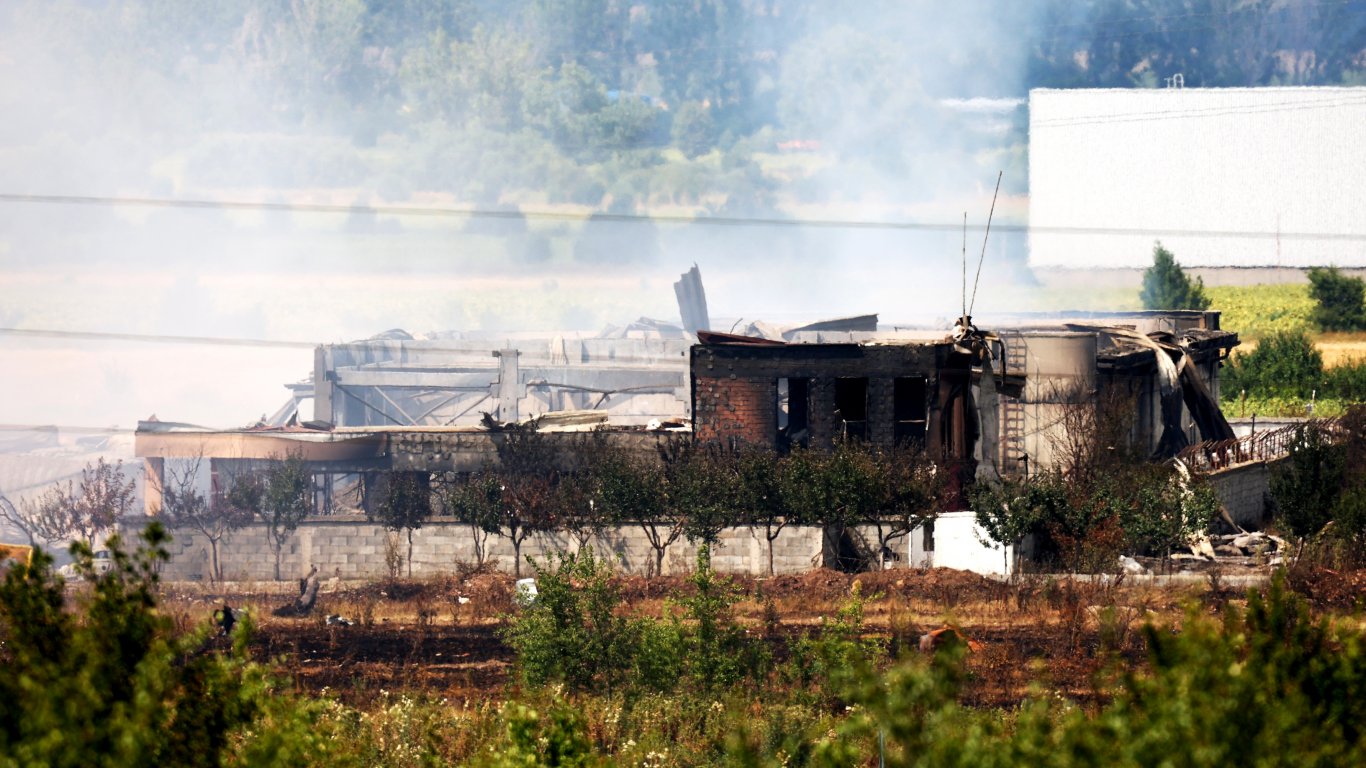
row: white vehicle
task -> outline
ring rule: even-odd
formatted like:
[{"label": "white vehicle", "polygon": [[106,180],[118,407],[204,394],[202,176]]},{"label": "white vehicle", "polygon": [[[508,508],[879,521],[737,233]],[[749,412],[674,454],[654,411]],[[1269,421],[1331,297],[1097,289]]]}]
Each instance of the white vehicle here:
[{"label": "white vehicle", "polygon": [[[102,574],[110,570],[113,564],[109,550],[99,550],[93,553],[92,566],[94,574]],[[80,580],[82,576],[75,562],[61,566],[58,570],[58,574],[69,580]]]}]

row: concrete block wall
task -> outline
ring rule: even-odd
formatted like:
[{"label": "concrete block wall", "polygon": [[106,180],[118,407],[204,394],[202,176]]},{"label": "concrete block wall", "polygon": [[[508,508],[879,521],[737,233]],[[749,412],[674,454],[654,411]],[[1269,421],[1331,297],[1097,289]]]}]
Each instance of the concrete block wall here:
[{"label": "concrete block wall", "polygon": [[1235,523],[1244,528],[1259,529],[1269,522],[1265,498],[1269,489],[1270,465],[1265,462],[1254,462],[1228,468],[1211,473],[1209,479],[1222,504],[1228,511]]},{"label": "concrete block wall", "polygon": [[[386,554],[392,536],[406,561],[407,533],[392,534],[362,517],[337,516],[306,521],[294,532],[282,550],[281,575],[284,579],[298,578],[315,563],[324,577],[375,578],[387,575]],[[430,522],[414,532],[412,559],[414,577],[453,571],[457,563],[475,563],[475,533],[470,526],[444,521]],[[274,578],[274,557],[264,525],[252,525],[232,533],[219,547],[224,576],[228,580],[269,580]],[[725,528],[712,553],[713,567],[720,572],[762,575],[768,574],[768,546],[762,531],[745,528]],[[643,574],[653,570],[655,553],[640,526],[625,526],[611,530],[590,543],[626,573]],[[823,564],[822,529],[814,527],[787,527],[774,542],[774,564],[776,573],[800,573]],[[174,529],[164,577],[171,580],[194,580],[206,578],[210,571],[209,545],[201,533]],[[572,535],[556,532],[531,536],[522,544],[522,555],[542,559],[557,551],[574,551],[579,545]],[[687,572],[695,566],[697,547],[681,538],[667,548],[663,568],[665,573]],[[501,570],[513,571],[514,549],[505,537],[489,536],[483,541],[486,559],[495,560]]]}]

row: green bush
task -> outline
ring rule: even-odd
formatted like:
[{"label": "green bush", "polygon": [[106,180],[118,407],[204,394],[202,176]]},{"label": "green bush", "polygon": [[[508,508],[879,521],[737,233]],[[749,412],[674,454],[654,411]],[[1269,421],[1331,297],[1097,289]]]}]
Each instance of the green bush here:
[{"label": "green bush", "polygon": [[1366,401],[1366,362],[1351,362],[1332,367],[1325,371],[1323,383],[1323,394],[1350,402],[1361,402]]},{"label": "green bush", "polygon": [[1311,284],[1310,295],[1317,303],[1313,313],[1313,320],[1323,331],[1352,331],[1366,328],[1366,285],[1361,278],[1348,277],[1341,274],[1336,267],[1309,269],[1308,276]]},{"label": "green bush", "polygon": [[576,553],[559,553],[543,564],[532,561],[538,592],[537,596],[503,631],[503,638],[515,651],[519,670],[527,684],[538,686],[553,682],[563,683],[574,690],[612,690],[629,681],[636,654],[638,629],[615,611],[622,599],[611,579],[610,567],[589,548]]},{"label": "green bush", "polygon": [[1306,333],[1294,331],[1274,333],[1262,339],[1251,353],[1234,357],[1227,368],[1226,379],[1222,386],[1225,392],[1236,393],[1243,391],[1252,396],[1310,397],[1323,388],[1324,372],[1322,356]]},{"label": "green bush", "polygon": [[10,569],[0,587],[0,766],[175,765],[291,765],[325,756],[325,738],[308,727],[309,709],[277,694],[274,681],[246,655],[250,623],[242,620],[229,638],[213,636],[208,626],[187,635],[175,635],[171,620],[156,610],[157,565],[165,558],[166,533],[156,524],[143,531],[141,547],[129,555],[115,537],[109,540],[112,568],[96,574],[90,549],[80,544],[72,546],[78,569],[91,586],[71,603],[62,581],[51,573],[51,558],[39,550],[30,566]]},{"label": "green bush", "polygon": [[[1366,755],[1366,654],[1360,630],[1313,618],[1304,602],[1287,592],[1279,575],[1264,595],[1250,594],[1246,612],[1228,606],[1220,620],[1193,609],[1178,630],[1147,626],[1148,669],[1121,672],[1113,689],[1113,701],[1091,713],[1058,696],[1034,696],[1010,715],[964,707],[957,702],[964,676],[961,654],[949,653],[908,660],[879,675],[865,670],[845,689],[852,713],[835,731],[807,733],[814,767],[877,764],[889,766],[1093,766],[1360,765]],[[758,763],[757,750],[742,742],[732,753],[737,762]]]},{"label": "green bush", "polygon": [[709,547],[705,545],[699,549],[696,569],[690,580],[696,592],[677,601],[683,609],[688,630],[685,636],[683,659],[687,677],[699,690],[710,691],[727,688],[749,677],[763,679],[769,663],[769,651],[759,638],[751,636],[732,616],[732,607],[739,598],[739,592],[731,580],[719,578],[711,567]]},{"label": "green bush", "polygon": [[1153,266],[1145,271],[1140,296],[1144,309],[1163,310],[1181,309],[1202,310],[1209,308],[1210,300],[1204,290],[1203,280],[1199,278],[1192,280],[1181,267],[1172,254],[1158,242],[1153,249]]},{"label": "green bush", "polygon": [[1324,428],[1318,424],[1308,423],[1298,428],[1289,456],[1273,468],[1269,483],[1270,496],[1275,506],[1276,516],[1288,532],[1298,537],[1310,536],[1321,530],[1330,520],[1346,479],[1346,447],[1335,444]]},{"label": "green bush", "polygon": [[820,630],[816,635],[800,638],[792,644],[790,661],[787,673],[790,680],[803,688],[815,687],[815,691],[823,700],[831,701],[838,697],[854,676],[872,669],[883,652],[877,642],[863,637],[864,609],[867,599],[862,593],[859,583],[855,582],[848,599],[835,616],[822,618]]}]

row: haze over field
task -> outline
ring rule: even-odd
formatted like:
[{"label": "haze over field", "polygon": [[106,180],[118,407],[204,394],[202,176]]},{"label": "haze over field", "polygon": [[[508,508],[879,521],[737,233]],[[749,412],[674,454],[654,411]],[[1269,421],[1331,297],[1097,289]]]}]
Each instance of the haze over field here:
[{"label": "haze over field", "polygon": [[[677,318],[671,282],[693,263],[700,265],[715,318],[792,322],[875,311],[886,321],[953,317],[960,311],[961,217],[984,224],[998,170],[1005,176],[979,302],[999,309],[1028,302],[1022,275],[1026,207],[1025,96],[1030,86],[1155,86],[1168,71],[1184,71],[1188,86],[1360,82],[1366,3],[1042,2],[860,2],[716,0],[694,3],[543,0],[523,3],[348,0],[119,0],[9,3],[0,16],[0,324],[2,328],[321,342],[361,338],[383,330],[597,329],[642,317]],[[0,381],[0,423],[129,427],[147,415],[223,426],[247,423],[284,400],[282,384],[310,373],[309,350],[0,335],[7,373]],[[946,229],[773,226],[774,219],[947,224]],[[524,219],[419,214],[399,208],[525,212]],[[183,208],[144,204],[148,200],[248,202],[244,207]],[[305,205],[351,206],[382,211],[309,211]],[[593,213],[642,217],[630,222],[591,220]],[[92,202],[38,200],[35,196],[101,198]],[[982,233],[972,231],[967,250],[978,253]]]}]

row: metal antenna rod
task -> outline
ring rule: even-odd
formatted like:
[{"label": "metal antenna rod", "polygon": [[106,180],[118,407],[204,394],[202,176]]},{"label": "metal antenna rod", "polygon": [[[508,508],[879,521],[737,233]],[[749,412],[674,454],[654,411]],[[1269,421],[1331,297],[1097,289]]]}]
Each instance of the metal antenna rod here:
[{"label": "metal antenna rod", "polygon": [[963,217],[962,263],[962,310],[961,315],[966,316],[967,312],[966,272],[966,247],[967,225],[967,212],[965,211]]},{"label": "metal antenna rod", "polygon": [[982,250],[974,282],[974,288],[972,296],[972,301],[969,305],[968,315],[971,315],[973,307],[975,309],[975,298],[977,291],[981,268],[984,260],[986,247],[998,193],[1003,171],[998,171],[998,178],[984,235]]}]

